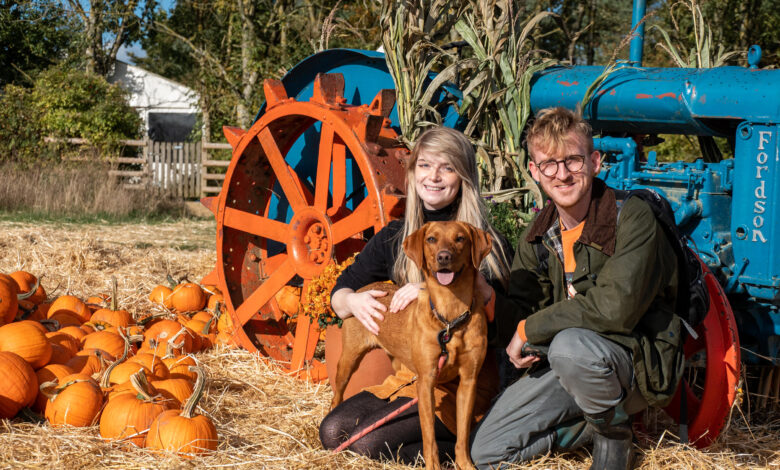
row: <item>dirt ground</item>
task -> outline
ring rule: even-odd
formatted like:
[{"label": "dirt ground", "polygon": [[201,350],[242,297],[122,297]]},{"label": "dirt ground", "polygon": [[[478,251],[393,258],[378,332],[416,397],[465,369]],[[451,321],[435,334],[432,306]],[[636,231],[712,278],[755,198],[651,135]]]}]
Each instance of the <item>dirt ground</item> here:
[{"label": "dirt ground", "polygon": [[[270,362],[241,350],[216,349],[196,356],[206,369],[209,377],[206,397],[201,403],[200,412],[214,418],[220,438],[219,450],[211,456],[190,461],[169,455],[154,455],[142,449],[124,449],[117,445],[101,441],[96,427],[81,429],[54,429],[46,424],[17,419],[0,421],[0,468],[62,467],[67,468],[190,468],[213,467],[287,469],[404,469],[408,467],[389,462],[376,462],[347,453],[335,455],[323,450],[318,438],[318,424],[327,412],[331,394],[328,384],[311,384],[284,375]],[[0,273],[22,269],[43,277],[42,283],[52,297],[68,293],[83,297],[107,291],[112,276],[118,277],[120,304],[138,317],[155,309],[147,299],[148,293],[169,274],[178,279],[185,276],[197,282],[213,268],[215,260],[215,222],[204,219],[149,225],[103,225],[0,223]],[[735,408],[729,427],[717,442],[704,451],[676,444],[674,436],[658,430],[640,436],[638,469],[667,469],[780,468],[780,414],[756,411],[749,420],[739,408]],[[504,466],[500,468],[561,469],[588,468],[591,460],[586,450],[562,455],[550,455],[524,466]]]}]

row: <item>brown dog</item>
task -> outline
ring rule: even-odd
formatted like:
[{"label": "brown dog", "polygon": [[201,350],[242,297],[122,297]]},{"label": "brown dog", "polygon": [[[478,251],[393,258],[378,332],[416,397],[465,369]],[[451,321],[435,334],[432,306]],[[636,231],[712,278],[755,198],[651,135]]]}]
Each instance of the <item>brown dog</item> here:
[{"label": "brown dog", "polygon": [[[487,324],[483,306],[484,300],[476,287],[479,265],[491,250],[492,240],[489,234],[466,223],[458,222],[430,222],[404,240],[403,247],[407,255],[423,271],[426,287],[420,291],[417,300],[398,313],[385,313],[384,321],[378,322],[380,333],[375,337],[354,316],[343,321],[343,350],[337,367],[332,408],[342,402],[346,384],[362,358],[371,349],[383,347],[393,359],[401,362],[417,375],[418,408],[423,437],[423,455],[428,469],[439,469],[440,465],[434,431],[434,410],[433,391],[436,383],[446,383],[460,376],[457,392],[457,424],[456,465],[462,469],[473,468],[469,452],[469,437],[476,392],[476,380],[485,357]],[[374,283],[360,290],[378,289],[388,291],[389,295],[377,299],[387,307],[397,287],[384,283]],[[448,358],[439,372],[438,365],[442,350],[438,337],[448,326],[450,339],[445,345]]]}]

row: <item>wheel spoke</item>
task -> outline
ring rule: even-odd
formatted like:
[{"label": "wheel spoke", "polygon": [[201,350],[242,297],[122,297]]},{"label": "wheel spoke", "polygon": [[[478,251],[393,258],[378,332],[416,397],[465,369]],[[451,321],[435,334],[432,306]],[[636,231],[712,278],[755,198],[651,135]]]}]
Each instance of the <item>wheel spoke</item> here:
[{"label": "wheel spoke", "polygon": [[268,279],[263,282],[236,310],[236,314],[238,321],[242,326],[248,322],[295,274],[295,270],[292,260],[288,258],[274,271]]},{"label": "wheel spoke", "polygon": [[370,201],[366,199],[349,215],[334,223],[332,227],[333,241],[333,245],[337,244],[353,235],[369,228],[373,226],[374,222],[370,208]]},{"label": "wheel spoke", "polygon": [[[314,206],[319,211],[324,212],[327,207],[327,201],[329,189],[331,160],[334,148],[334,131],[332,127],[323,122],[321,132],[319,146],[319,159],[317,165]],[[334,178],[334,192],[336,187],[339,180]]]},{"label": "wheel spoke", "polygon": [[[290,369],[294,371],[302,369],[307,366],[307,361],[311,360],[314,354],[319,338],[319,327],[317,322],[307,315],[298,315],[295,333],[295,341],[293,347],[293,353],[291,361]],[[302,289],[302,297],[307,294],[309,281],[305,279]],[[309,300],[301,298],[303,304]]]},{"label": "wheel spoke", "polygon": [[291,170],[289,166],[286,162],[269,128],[264,128],[259,135],[259,139],[268,160],[272,167],[277,180],[282,188],[287,200],[294,211],[301,209],[307,205],[305,200],[296,182],[296,178],[291,175]]},{"label": "wheel spoke", "polygon": [[332,208],[328,215],[332,215],[331,210],[334,214],[338,209],[344,205],[345,201],[346,179],[346,147],[343,142],[336,141],[333,145],[333,187]]},{"label": "wheel spoke", "polygon": [[257,215],[228,207],[225,207],[223,225],[232,228],[285,244],[289,243],[289,225],[266,217]]}]

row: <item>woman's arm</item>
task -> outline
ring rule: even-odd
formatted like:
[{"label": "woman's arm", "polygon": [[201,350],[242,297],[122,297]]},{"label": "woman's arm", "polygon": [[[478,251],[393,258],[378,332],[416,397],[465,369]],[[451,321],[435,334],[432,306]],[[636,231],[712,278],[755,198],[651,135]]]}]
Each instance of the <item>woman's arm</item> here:
[{"label": "woman's arm", "polygon": [[357,293],[353,290],[349,288],[342,288],[333,293],[331,300],[331,306],[335,313],[342,319],[353,316],[359,320],[367,330],[374,334],[379,334],[379,328],[376,321],[382,321],[384,317],[381,312],[385,312],[386,308],[383,304],[376,300],[376,298],[385,296],[388,292],[377,290],[371,290]]}]

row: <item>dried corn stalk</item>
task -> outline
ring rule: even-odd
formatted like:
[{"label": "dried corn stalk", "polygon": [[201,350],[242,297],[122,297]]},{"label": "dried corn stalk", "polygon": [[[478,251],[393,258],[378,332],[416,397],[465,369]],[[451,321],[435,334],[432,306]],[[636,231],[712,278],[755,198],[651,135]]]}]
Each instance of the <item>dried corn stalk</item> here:
[{"label": "dried corn stalk", "polygon": [[441,80],[431,81],[435,73],[452,61],[452,55],[436,45],[449,37],[452,27],[461,13],[461,2],[452,2],[445,0],[426,1],[422,0],[397,0],[383,2],[382,18],[383,44],[387,63],[396,87],[397,109],[403,142],[410,148],[424,127],[442,123],[442,115],[430,105],[433,94],[437,92]]}]

